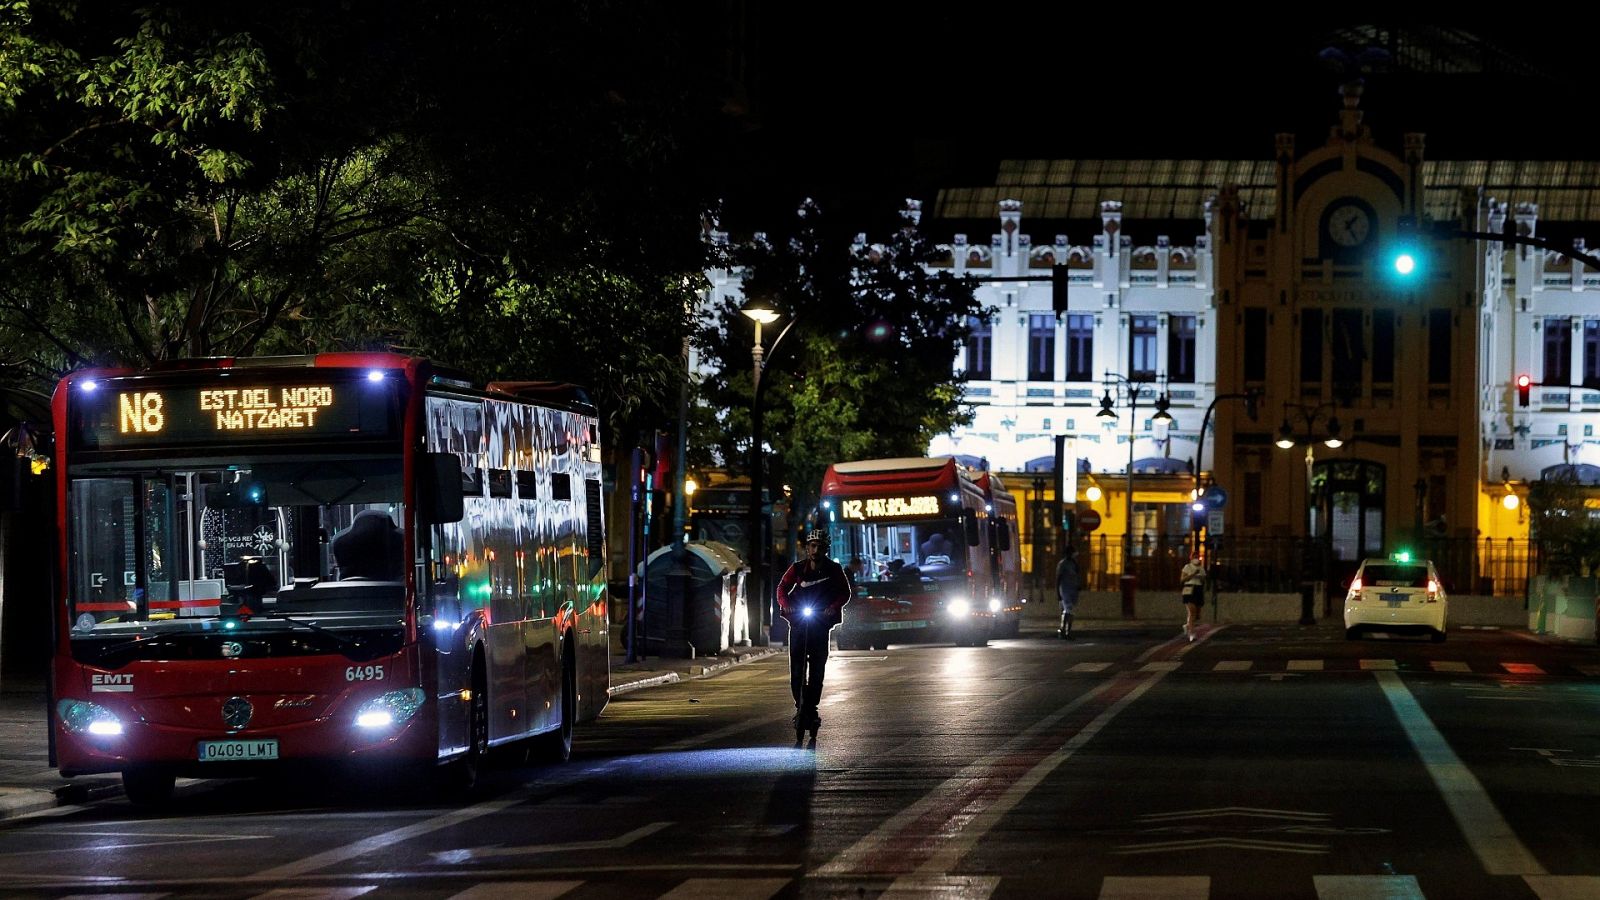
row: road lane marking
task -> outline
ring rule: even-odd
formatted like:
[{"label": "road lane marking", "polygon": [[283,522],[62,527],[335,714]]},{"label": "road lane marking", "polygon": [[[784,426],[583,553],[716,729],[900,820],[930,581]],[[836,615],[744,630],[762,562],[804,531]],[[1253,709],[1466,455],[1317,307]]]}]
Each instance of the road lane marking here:
[{"label": "road lane marking", "polygon": [[1249,660],[1224,660],[1219,662],[1213,667],[1213,671],[1247,671],[1252,667],[1253,662]]},{"label": "road lane marking", "polygon": [[448,865],[471,863],[477,860],[497,857],[619,849],[626,847],[645,837],[670,827],[673,823],[662,821],[648,824],[612,839],[530,845],[507,847],[498,845],[494,846],[439,851],[432,854],[437,863]]},{"label": "road lane marking", "polygon": [[1207,900],[1210,894],[1210,878],[1206,876],[1148,876],[1142,877],[1108,876],[1103,879],[1099,900]]},{"label": "road lane marking", "polygon": [[1340,876],[1314,875],[1313,884],[1319,900],[1424,900],[1424,896],[1414,876]]},{"label": "road lane marking", "polygon": [[1600,897],[1600,877],[1586,876],[1525,875],[1524,881],[1540,900],[1595,900]]},{"label": "road lane marking", "polygon": [[1112,663],[1106,662],[1083,662],[1070,667],[1067,671],[1076,672],[1095,673],[1103,671],[1110,667]]},{"label": "road lane marking", "polygon": [[1586,676],[1595,677],[1600,676],[1600,665],[1579,665],[1574,667],[1582,674]]},{"label": "road lane marking", "polygon": [[899,877],[879,896],[877,900],[920,900],[924,898],[937,898],[941,900],[987,900],[997,888],[1001,879],[997,876],[932,875],[912,874]]},{"label": "road lane marking", "polygon": [[[1141,675],[1125,674],[1106,680],[1040,720],[997,749],[971,763],[884,822],[815,871],[816,875],[895,873],[941,874],[953,870],[962,855],[1039,781],[1084,744],[1121,711],[1169,673],[1162,671]],[[1067,741],[1050,753],[1041,753],[1042,748],[1029,746],[1038,736],[1086,707],[1082,715],[1093,718],[1073,729]],[[1007,786],[1005,781],[1023,765],[1030,768]]]},{"label": "road lane marking", "polygon": [[1501,667],[1511,674],[1524,675],[1539,675],[1546,674],[1544,670],[1536,664],[1519,662],[1506,662],[1501,664]]},{"label": "road lane marking", "polygon": [[584,882],[578,881],[516,882],[507,881],[480,884],[452,896],[449,900],[553,900],[581,886]]},{"label": "road lane marking", "polygon": [[767,900],[787,886],[790,880],[786,878],[770,879],[743,879],[691,878],[661,896],[657,900]]},{"label": "road lane marking", "polygon": [[81,894],[69,895],[59,900],[158,900],[171,894],[164,893],[123,893],[101,894]]},{"label": "road lane marking", "polygon": [[1287,671],[1322,671],[1324,668],[1324,660],[1320,659],[1291,659],[1287,661],[1286,668]]},{"label": "road lane marking", "polygon": [[1397,664],[1395,660],[1391,659],[1361,659],[1359,662],[1360,668],[1364,671],[1393,671],[1397,670]]},{"label": "road lane marking", "polygon": [[1438,672],[1459,673],[1471,673],[1471,668],[1467,663],[1459,661],[1447,661],[1435,660],[1430,663],[1431,669]]},{"label": "road lane marking", "polygon": [[1318,812],[1235,806],[1209,808],[1147,814],[1137,817],[1142,822],[1160,822],[1182,820],[1229,817],[1279,819],[1307,822],[1327,822],[1330,818],[1329,814]]},{"label": "road lane marking", "polygon": [[1329,852],[1330,845],[1323,843],[1313,843],[1230,837],[1215,837],[1153,842],[1118,846],[1111,851],[1119,855],[1137,855],[1209,849],[1238,849],[1265,852],[1291,853],[1305,855],[1321,855]]},{"label": "road lane marking", "polygon": [[1428,717],[1397,673],[1380,671],[1374,675],[1406,733],[1473,851],[1489,875],[1543,875],[1547,872],[1515,834],[1481,784],[1455,753]]},{"label": "road lane marking", "polygon": [[1181,661],[1157,661],[1150,662],[1141,667],[1140,671],[1147,672],[1168,672],[1175,671],[1182,665]]},{"label": "road lane marking", "polygon": [[354,887],[280,887],[276,890],[267,890],[266,894],[257,894],[249,900],[353,900],[363,894],[370,894],[379,887],[374,884],[360,884]]}]

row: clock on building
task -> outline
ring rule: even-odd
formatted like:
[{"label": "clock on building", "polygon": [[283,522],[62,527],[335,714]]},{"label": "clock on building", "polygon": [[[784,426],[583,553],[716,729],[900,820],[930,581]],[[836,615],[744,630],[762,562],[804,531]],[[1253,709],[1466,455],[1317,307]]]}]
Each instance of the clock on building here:
[{"label": "clock on building", "polygon": [[1339,247],[1350,248],[1358,247],[1366,243],[1373,231],[1373,215],[1371,209],[1364,203],[1352,199],[1337,202],[1330,206],[1325,218],[1324,228],[1327,238]]}]

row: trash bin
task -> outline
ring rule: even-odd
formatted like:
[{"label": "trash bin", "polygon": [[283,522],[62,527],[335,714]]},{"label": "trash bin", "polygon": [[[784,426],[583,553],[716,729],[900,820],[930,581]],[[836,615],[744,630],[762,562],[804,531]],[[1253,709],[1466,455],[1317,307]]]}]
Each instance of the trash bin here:
[{"label": "trash bin", "polygon": [[741,557],[731,546],[713,541],[686,542],[681,553],[675,546],[663,547],[650,554],[645,565],[647,587],[645,641],[646,653],[660,656],[689,656],[714,655],[749,637],[744,585],[746,568]]},{"label": "trash bin", "polygon": [[1135,614],[1135,599],[1137,584],[1137,576],[1132,574],[1122,574],[1119,579],[1119,587],[1121,594],[1122,616],[1126,618],[1133,618]]}]

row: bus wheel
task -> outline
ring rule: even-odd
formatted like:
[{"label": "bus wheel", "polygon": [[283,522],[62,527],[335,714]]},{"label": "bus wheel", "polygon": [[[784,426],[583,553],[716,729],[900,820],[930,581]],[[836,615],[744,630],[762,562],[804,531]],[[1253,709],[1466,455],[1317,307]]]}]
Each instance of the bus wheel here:
[{"label": "bus wheel", "polygon": [[175,775],[170,771],[152,768],[137,768],[123,771],[122,776],[124,791],[129,800],[135,805],[157,807],[166,805],[172,798],[175,785]]},{"label": "bus wheel", "polygon": [[488,719],[487,680],[484,660],[481,649],[474,653],[471,680],[471,695],[468,712],[468,744],[466,752],[445,770],[445,786],[457,792],[470,792],[476,787],[480,780],[488,755]]},{"label": "bus wheel", "polygon": [[564,763],[570,759],[577,708],[577,693],[575,655],[571,637],[563,640],[560,694],[560,723],[557,729],[537,737],[534,744],[533,755],[535,761],[550,763]]}]

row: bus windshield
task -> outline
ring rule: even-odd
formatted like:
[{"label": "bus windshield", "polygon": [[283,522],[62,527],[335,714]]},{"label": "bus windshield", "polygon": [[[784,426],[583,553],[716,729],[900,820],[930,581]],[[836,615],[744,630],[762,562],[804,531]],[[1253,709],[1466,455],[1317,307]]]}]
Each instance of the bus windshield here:
[{"label": "bus windshield", "polygon": [[404,548],[401,461],[397,458],[320,458],[298,461],[276,461],[234,466],[173,465],[145,468],[114,467],[73,473],[68,496],[69,545],[68,594],[73,638],[202,629],[219,617],[239,618],[235,627],[271,627],[271,619],[344,619],[350,624],[394,623],[404,614],[406,553]]},{"label": "bus windshield", "polygon": [[964,578],[966,574],[966,549],[962,524],[957,518],[883,523],[833,523],[830,552],[836,560],[850,568],[857,584],[915,584]]}]

